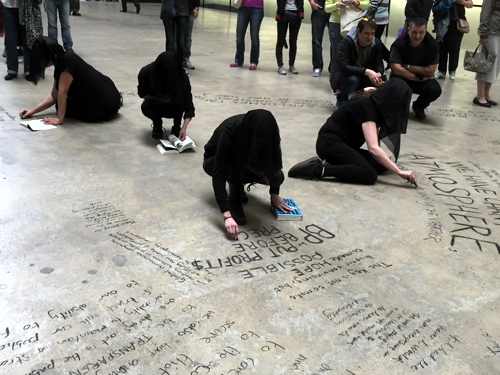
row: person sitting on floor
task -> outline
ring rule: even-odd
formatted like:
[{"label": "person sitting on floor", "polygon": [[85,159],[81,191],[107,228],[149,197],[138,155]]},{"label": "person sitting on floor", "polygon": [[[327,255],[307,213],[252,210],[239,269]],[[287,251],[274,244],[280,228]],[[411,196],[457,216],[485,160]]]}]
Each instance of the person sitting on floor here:
[{"label": "person sitting on floor", "polygon": [[[233,116],[223,121],[215,130],[211,138],[205,146],[203,168],[207,174],[211,176],[215,197],[224,218],[224,222],[228,235],[237,240],[238,226],[246,224],[246,216],[240,203],[249,201],[244,189],[244,185],[257,183],[270,186],[269,192],[272,206],[284,212],[293,211],[279,195],[280,187],[284,180],[284,175],[282,171],[282,161],[279,130],[277,122],[271,112],[264,110],[253,110],[243,114]],[[226,182],[229,182],[229,196],[226,190]]]},{"label": "person sitting on floor", "polygon": [[[316,146],[317,156],[293,166],[288,173],[288,177],[297,177],[310,179],[315,178],[319,179],[333,177],[340,181],[367,185],[375,183],[379,174],[389,170],[393,172],[410,183],[416,185],[416,179],[412,171],[401,170],[389,157],[379,145],[379,140],[383,141],[393,154],[397,162],[400,148],[400,135],[406,133],[409,108],[412,91],[403,80],[395,79],[390,79],[379,88],[370,90],[365,89],[361,98],[349,100],[331,116],[319,131]],[[368,150],[360,148],[366,143]]]},{"label": "person sitting on floor", "polygon": [[37,84],[40,78],[44,77],[45,67],[54,66],[54,82],[51,93],[40,103],[32,109],[23,109],[20,113],[20,118],[27,118],[56,104],[57,117],[48,117],[43,120],[45,124],[58,125],[62,124],[66,116],[67,117],[87,122],[95,122],[108,121],[116,115],[121,105],[122,97],[112,80],[87,63],[71,50],[65,52],[62,46],[57,43],[54,39],[41,36],[34,42],[31,53],[30,71],[29,80]]},{"label": "person sitting on floor", "polygon": [[370,86],[381,86],[385,77],[382,56],[382,45],[379,40],[375,37],[377,26],[374,19],[363,18],[358,23],[356,28],[353,27],[349,33],[344,37],[340,43],[330,80],[331,87],[333,92],[340,91],[337,97],[337,109],[347,100],[350,93]]},{"label": "person sitting on floor", "polygon": [[[173,51],[165,51],[158,56],[155,61],[142,68],[139,73],[138,78],[138,96],[144,99],[141,108],[144,115],[153,121],[152,137],[155,139],[162,139],[164,134],[162,118],[172,118],[174,122],[170,132],[178,137],[181,142],[185,140],[188,126],[195,114],[195,109],[193,104],[190,81],[182,65],[182,56],[179,58]],[[181,121],[184,117],[183,123],[181,128]]]}]

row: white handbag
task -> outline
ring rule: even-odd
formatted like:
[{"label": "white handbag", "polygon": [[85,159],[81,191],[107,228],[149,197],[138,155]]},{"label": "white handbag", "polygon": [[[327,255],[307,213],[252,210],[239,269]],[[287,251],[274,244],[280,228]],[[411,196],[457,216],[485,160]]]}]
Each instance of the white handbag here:
[{"label": "white handbag", "polygon": [[363,17],[363,11],[355,7],[350,6],[340,10],[340,24],[341,34],[344,38],[353,27],[357,26],[357,24]]}]

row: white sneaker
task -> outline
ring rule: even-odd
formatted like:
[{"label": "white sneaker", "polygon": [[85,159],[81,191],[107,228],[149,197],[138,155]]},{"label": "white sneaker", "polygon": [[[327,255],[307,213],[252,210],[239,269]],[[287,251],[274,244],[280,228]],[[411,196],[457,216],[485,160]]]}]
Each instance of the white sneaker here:
[{"label": "white sneaker", "polygon": [[193,64],[188,60],[184,60],[183,62],[183,66],[185,69],[194,70],[195,68]]},{"label": "white sneaker", "polygon": [[282,75],[287,75],[287,73],[284,67],[283,66],[279,66],[281,67],[278,67],[277,73],[281,74]]},{"label": "white sneaker", "polygon": [[454,71],[449,73],[449,77],[451,80],[455,80],[456,78],[456,72]]},{"label": "white sneaker", "polygon": [[435,71],[434,78],[439,79],[444,79],[445,77],[445,73],[438,71],[436,73]]},{"label": "white sneaker", "polygon": [[293,73],[294,74],[298,74],[299,72],[292,64],[289,68],[289,72]]},{"label": "white sneaker", "polygon": [[321,69],[317,68],[315,68],[314,70],[313,68],[312,76],[315,77],[319,77],[321,73]]}]

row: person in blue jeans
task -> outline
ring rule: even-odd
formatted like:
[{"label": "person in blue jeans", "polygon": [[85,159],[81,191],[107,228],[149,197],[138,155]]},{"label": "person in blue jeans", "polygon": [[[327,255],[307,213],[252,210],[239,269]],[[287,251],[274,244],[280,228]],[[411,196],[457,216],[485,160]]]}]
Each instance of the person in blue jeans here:
[{"label": "person in blue jeans", "polygon": [[[324,64],[323,61],[323,50],[322,45],[325,26],[328,29],[330,14],[324,11],[325,0],[310,0],[309,2],[312,10],[311,15],[312,46],[312,60],[313,68],[312,77],[318,77],[322,73]],[[330,57],[332,53],[331,48],[331,39],[330,42]],[[330,40],[332,35],[329,32]]]},{"label": "person in blue jeans", "polygon": [[58,35],[57,22],[57,18],[59,15],[59,20],[61,24],[61,31],[64,50],[72,49],[73,45],[71,34],[71,30],[69,21],[70,7],[69,0],[45,0],[46,8],[47,12],[48,26],[48,36],[53,39],[57,41]]},{"label": "person in blue jeans", "polygon": [[256,70],[259,62],[260,46],[259,34],[260,30],[260,26],[264,16],[264,5],[263,0],[243,0],[242,5],[238,10],[238,14],[236,30],[236,53],[234,62],[230,64],[230,67],[242,67],[244,62],[245,42],[245,36],[249,23],[250,25],[251,44],[250,63],[249,70]]}]

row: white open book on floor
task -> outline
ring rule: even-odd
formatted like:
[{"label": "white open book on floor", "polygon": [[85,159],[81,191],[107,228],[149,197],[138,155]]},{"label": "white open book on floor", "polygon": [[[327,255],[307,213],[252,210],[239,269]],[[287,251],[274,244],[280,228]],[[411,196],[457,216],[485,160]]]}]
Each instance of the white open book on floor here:
[{"label": "white open book on floor", "polygon": [[193,149],[197,147],[194,142],[190,137],[186,136],[186,138],[184,141],[180,141],[174,134],[170,134],[167,140],[162,139],[160,140],[161,144],[158,144],[157,147],[161,154],[175,153],[179,153],[189,149]]},{"label": "white open book on floor", "polygon": [[38,119],[34,120],[21,120],[19,124],[33,131],[37,131],[54,129],[58,127],[55,127],[57,126],[44,124],[42,119]]}]

